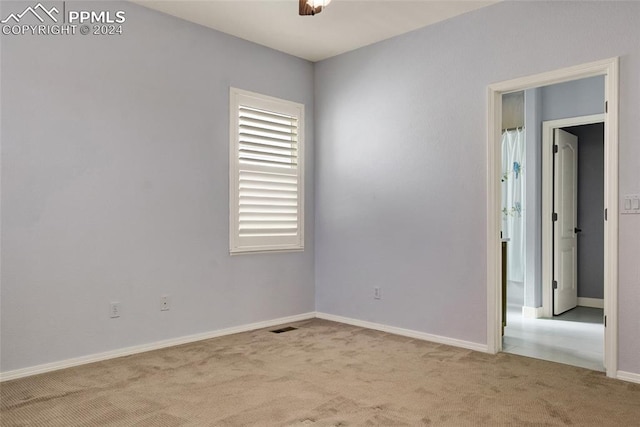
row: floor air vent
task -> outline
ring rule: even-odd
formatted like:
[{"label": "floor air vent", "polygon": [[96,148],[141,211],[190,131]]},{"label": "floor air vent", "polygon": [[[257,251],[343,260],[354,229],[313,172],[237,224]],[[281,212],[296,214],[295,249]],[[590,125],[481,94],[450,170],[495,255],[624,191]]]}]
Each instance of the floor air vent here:
[{"label": "floor air vent", "polygon": [[284,327],[284,328],[273,330],[271,332],[279,334],[280,333],[286,332],[298,329],[299,328],[291,327]]}]

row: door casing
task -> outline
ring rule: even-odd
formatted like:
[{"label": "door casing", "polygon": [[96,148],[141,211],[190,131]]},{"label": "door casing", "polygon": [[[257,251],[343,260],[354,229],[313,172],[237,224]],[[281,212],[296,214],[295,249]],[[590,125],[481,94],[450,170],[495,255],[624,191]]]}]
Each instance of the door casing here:
[{"label": "door casing", "polygon": [[502,110],[501,99],[503,94],[518,91],[601,75],[605,77],[605,133],[604,137],[605,157],[605,208],[608,214],[604,233],[604,312],[606,321],[604,360],[606,375],[610,377],[617,377],[618,329],[617,297],[618,291],[618,132],[619,58],[616,57],[492,84],[488,88],[487,183],[487,333],[487,348],[490,353],[497,353],[502,350],[501,327],[501,302],[502,294],[500,277],[501,271],[500,232],[501,224],[500,211],[501,195],[500,190],[501,155],[500,144]]}]

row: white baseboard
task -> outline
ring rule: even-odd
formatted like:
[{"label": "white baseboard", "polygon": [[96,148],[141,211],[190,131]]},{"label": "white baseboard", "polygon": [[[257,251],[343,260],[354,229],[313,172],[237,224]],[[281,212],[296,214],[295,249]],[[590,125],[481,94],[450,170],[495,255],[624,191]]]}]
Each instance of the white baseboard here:
[{"label": "white baseboard", "polygon": [[604,299],[592,298],[582,297],[578,297],[578,306],[597,308],[604,308]]},{"label": "white baseboard", "polygon": [[136,354],[213,338],[260,329],[288,323],[310,319],[316,317],[315,311],[301,314],[259,322],[228,328],[197,334],[164,340],[156,342],[109,351],[40,365],[4,372],[0,372],[0,382],[11,380],[48,372],[105,360]]},{"label": "white baseboard", "polygon": [[538,318],[542,317],[543,309],[543,307],[532,307],[522,306],[522,317],[525,318]]},{"label": "white baseboard", "polygon": [[413,330],[390,326],[341,316],[319,312],[315,316],[318,318],[370,329],[377,330],[389,333],[447,345],[488,353],[488,345],[435,335]]},{"label": "white baseboard", "polygon": [[640,384],[640,373],[636,373],[621,371],[617,371],[616,376],[617,379]]},{"label": "white baseboard", "polygon": [[[90,355],[4,372],[0,372],[0,382],[11,380],[72,367],[145,352],[233,334],[255,330],[314,318],[318,318],[413,338],[488,353],[488,345],[430,334],[422,332],[365,321],[321,312],[309,312],[301,314],[264,321],[218,330],[176,338]],[[616,378],[622,380],[636,383],[640,383],[640,374],[622,371],[617,371]]]}]

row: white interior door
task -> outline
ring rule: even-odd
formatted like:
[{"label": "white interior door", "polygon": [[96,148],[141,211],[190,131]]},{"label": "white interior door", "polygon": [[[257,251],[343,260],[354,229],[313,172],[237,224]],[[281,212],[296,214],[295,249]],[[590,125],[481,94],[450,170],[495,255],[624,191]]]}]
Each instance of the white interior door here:
[{"label": "white interior door", "polygon": [[555,156],[554,167],[554,211],[557,215],[556,219],[553,224],[554,236],[554,265],[553,269],[554,281],[554,315],[560,314],[577,306],[577,192],[578,142],[577,137],[561,129],[554,129],[554,141],[558,148]]}]

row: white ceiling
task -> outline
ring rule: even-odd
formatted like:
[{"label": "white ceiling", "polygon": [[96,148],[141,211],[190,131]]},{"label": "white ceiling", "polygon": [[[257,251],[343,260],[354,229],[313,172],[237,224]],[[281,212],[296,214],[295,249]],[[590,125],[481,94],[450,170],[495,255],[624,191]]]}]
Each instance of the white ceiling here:
[{"label": "white ceiling", "polygon": [[173,1],[159,0],[135,0],[141,5],[245,39],[311,61],[318,61],[444,20],[497,2],[498,1],[420,0],[409,1],[401,0],[335,0],[321,13],[314,16],[298,16],[298,0],[177,0]]}]

